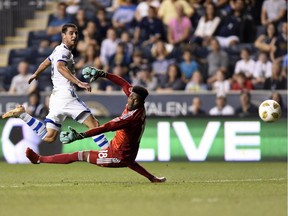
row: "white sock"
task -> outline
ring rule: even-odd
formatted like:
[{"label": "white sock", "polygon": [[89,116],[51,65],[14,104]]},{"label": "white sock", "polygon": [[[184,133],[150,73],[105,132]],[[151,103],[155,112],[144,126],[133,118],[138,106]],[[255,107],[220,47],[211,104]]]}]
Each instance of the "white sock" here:
[{"label": "white sock", "polygon": [[108,147],[109,146],[109,142],[105,136],[104,134],[99,134],[101,135],[97,135],[92,137],[95,143],[102,149],[104,149]]},{"label": "white sock", "polygon": [[46,137],[47,133],[46,125],[37,119],[33,117],[26,113],[22,113],[19,117],[20,118],[34,131],[37,135],[41,137],[42,140]]},{"label": "white sock", "polygon": [[78,159],[79,161],[83,161],[83,151],[79,151],[78,154]]}]

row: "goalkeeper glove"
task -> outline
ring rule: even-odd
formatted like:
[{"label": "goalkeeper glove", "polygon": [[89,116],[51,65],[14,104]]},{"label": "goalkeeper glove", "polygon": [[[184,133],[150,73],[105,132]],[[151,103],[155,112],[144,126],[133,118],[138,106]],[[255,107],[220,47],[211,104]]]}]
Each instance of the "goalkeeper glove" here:
[{"label": "goalkeeper glove", "polygon": [[85,133],[79,133],[74,129],[72,127],[68,126],[68,129],[71,131],[62,131],[60,134],[60,140],[63,144],[67,144],[72,142],[76,140],[79,140],[85,138]]},{"label": "goalkeeper glove", "polygon": [[103,70],[98,69],[93,67],[87,67],[82,70],[82,74],[85,79],[89,79],[90,81],[90,83],[96,80],[100,77],[106,77],[107,73]]}]

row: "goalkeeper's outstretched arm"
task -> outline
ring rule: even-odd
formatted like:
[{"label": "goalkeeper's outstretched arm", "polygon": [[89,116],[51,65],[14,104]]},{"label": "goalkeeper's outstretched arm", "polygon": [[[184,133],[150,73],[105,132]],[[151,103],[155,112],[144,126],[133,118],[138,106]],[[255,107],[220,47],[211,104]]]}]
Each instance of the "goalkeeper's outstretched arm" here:
[{"label": "goalkeeper's outstretched arm", "polygon": [[114,131],[126,128],[130,123],[132,121],[128,118],[124,120],[116,120],[114,119],[100,126],[89,130],[85,132],[78,132],[70,126],[68,127],[69,131],[62,131],[60,134],[60,140],[63,144],[67,144],[75,141],[78,140],[97,135],[107,132],[112,131]]},{"label": "goalkeeper's outstretched arm", "polygon": [[82,70],[82,74],[84,78],[89,79],[90,79],[90,82],[92,82],[96,80],[100,77],[109,79],[111,81],[117,85],[121,86],[126,95],[129,96],[130,94],[130,88],[133,86],[121,77],[107,72],[93,67],[87,67]]},{"label": "goalkeeper's outstretched arm", "polygon": [[130,91],[128,90],[133,86],[124,79],[119,76],[109,73],[108,72],[106,78],[113,82],[114,83],[122,87],[123,90],[128,97],[130,95]]}]

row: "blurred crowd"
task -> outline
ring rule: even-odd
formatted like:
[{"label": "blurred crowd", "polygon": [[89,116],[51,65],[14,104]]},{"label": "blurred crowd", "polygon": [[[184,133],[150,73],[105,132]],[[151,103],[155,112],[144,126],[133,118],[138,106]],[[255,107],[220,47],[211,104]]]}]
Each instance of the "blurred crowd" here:
[{"label": "blurred crowd", "polygon": [[[265,89],[270,90],[287,89],[287,38],[288,30],[286,14],[286,0],[247,1],[243,0],[194,0],[190,1],[180,0],[147,0],[143,1],[127,0],[102,1],[98,0],[83,1],[77,0],[68,0],[58,4],[57,10],[49,19],[47,30],[48,40],[43,40],[38,48],[43,49],[52,48],[59,44],[61,39],[60,33],[62,24],[69,22],[75,23],[79,29],[79,41],[74,53],[77,73],[80,78],[82,68],[89,65],[104,69],[121,76],[133,84],[143,85],[151,91],[166,92],[181,90],[189,92],[214,91],[220,94],[224,94],[229,91],[250,89]],[[113,84],[105,81],[100,81],[94,85],[94,91],[101,90],[119,90]]]},{"label": "blurred crowd", "polygon": [[[70,22],[76,24],[79,29],[79,41],[74,51],[76,73],[81,79],[81,70],[87,66],[94,66],[119,75],[133,84],[142,85],[151,91],[164,92],[170,92],[176,90],[182,90],[187,92],[214,91],[219,94],[224,94],[230,91],[238,90],[265,89],[270,90],[287,89],[287,36],[288,32],[287,19],[287,6],[285,0],[268,0],[264,1],[242,0],[193,0],[189,1],[181,0],[146,0],[142,1],[130,0],[116,0],[112,1],[91,0],[87,1],[75,0],[67,0],[59,3],[54,14],[50,15],[46,30],[47,37],[39,42],[38,52],[45,52],[51,50],[61,42],[61,28],[63,24]],[[111,83],[103,80],[94,84],[93,91],[104,91],[119,90]],[[15,92],[15,82],[11,82],[10,92]],[[19,68],[25,67],[26,61],[20,62]],[[24,73],[19,69],[19,74]]]},{"label": "blurred crowd", "polygon": [[[46,36],[37,46],[38,52],[50,53],[61,41],[61,28],[63,24],[70,22],[78,25],[79,35],[79,40],[76,48],[73,52],[76,63],[75,67],[77,75],[82,81],[81,70],[87,66],[94,66],[118,75],[135,85],[142,85],[150,91],[163,92],[172,92],[176,90],[188,92],[199,92],[212,91],[218,94],[217,99],[225,98],[225,94],[232,91],[245,92],[254,89],[277,91],[278,90],[287,89],[287,38],[288,34],[287,15],[287,2],[282,0],[144,0],[66,0],[58,3],[55,13],[51,14],[47,25]],[[121,90],[118,87],[105,80],[99,80],[93,84],[92,92]],[[20,92],[33,92],[37,86],[30,86],[26,90],[22,88],[17,74],[12,80],[9,92],[16,93],[18,87]],[[24,76],[28,73],[29,62],[21,61],[18,66],[19,76]]]},{"label": "blurred crowd", "polygon": [[[214,91],[219,94],[224,94],[230,91],[240,90],[263,89],[272,90],[287,89],[287,36],[288,32],[287,19],[287,6],[285,0],[268,0],[264,1],[242,0],[162,0],[146,0],[142,1],[130,0],[116,0],[112,1],[91,0],[87,1],[75,0],[68,0],[58,3],[56,12],[50,15],[46,30],[47,37],[39,42],[38,52],[46,52],[51,50],[61,42],[61,28],[64,23],[72,22],[79,27],[79,43],[74,51],[76,73],[81,79],[81,70],[88,65],[103,69],[121,76],[133,84],[142,85],[151,91],[164,92],[170,92],[176,90],[182,90],[187,92]],[[104,91],[119,90],[111,83],[103,80],[93,84],[93,91]],[[12,82],[10,92],[14,91],[16,83]],[[23,65],[28,62],[19,62]],[[22,68],[26,66],[18,66]]]}]

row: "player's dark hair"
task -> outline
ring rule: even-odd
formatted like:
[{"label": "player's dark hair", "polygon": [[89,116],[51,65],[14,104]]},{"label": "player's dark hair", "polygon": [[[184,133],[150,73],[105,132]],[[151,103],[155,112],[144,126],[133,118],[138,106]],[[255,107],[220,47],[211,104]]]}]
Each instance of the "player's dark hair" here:
[{"label": "player's dark hair", "polygon": [[146,88],[145,88],[141,86],[133,86],[132,91],[133,92],[139,95],[143,100],[144,101],[149,94]]},{"label": "player's dark hair", "polygon": [[63,25],[62,30],[61,32],[65,34],[67,31],[69,27],[71,27],[77,29],[77,26],[75,24],[71,23],[67,23]]}]

